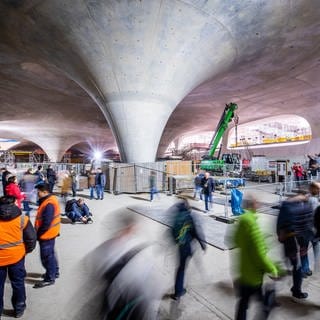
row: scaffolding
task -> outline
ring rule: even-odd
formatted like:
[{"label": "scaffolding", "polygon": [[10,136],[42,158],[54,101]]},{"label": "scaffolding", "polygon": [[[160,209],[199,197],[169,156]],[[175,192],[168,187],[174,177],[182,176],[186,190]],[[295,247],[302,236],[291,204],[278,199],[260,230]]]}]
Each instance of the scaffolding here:
[{"label": "scaffolding", "polygon": [[10,166],[14,165],[15,161],[15,157],[13,153],[10,151],[0,151],[0,158],[1,162],[5,164],[6,165]]},{"label": "scaffolding", "polygon": [[64,163],[71,163],[71,154],[70,152],[66,152],[63,156],[62,161]]},{"label": "scaffolding", "polygon": [[38,152],[34,151],[35,152],[30,152],[29,155],[29,163],[45,163],[49,162],[49,160],[46,154],[39,154]]}]

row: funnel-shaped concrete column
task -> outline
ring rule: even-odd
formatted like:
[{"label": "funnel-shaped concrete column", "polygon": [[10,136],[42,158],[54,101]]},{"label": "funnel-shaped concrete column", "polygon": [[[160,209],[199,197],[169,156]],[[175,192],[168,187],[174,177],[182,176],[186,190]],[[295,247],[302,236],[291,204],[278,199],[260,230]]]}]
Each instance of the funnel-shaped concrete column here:
[{"label": "funnel-shaped concrete column", "polygon": [[54,145],[49,147],[45,147],[45,145],[42,146],[40,145],[44,151],[47,155],[50,162],[59,162],[61,161],[64,154],[66,150],[62,150],[61,148],[57,147]]},{"label": "funnel-shaped concrete column", "polygon": [[42,0],[26,6],[19,14],[29,15],[28,19],[14,19],[28,25],[29,30],[19,37],[29,37],[29,41],[38,40],[36,49],[28,48],[29,54],[37,55],[53,64],[82,86],[99,105],[109,123],[118,144],[122,160],[127,162],[154,161],[162,132],[170,115],[178,103],[195,87],[214,76],[230,69],[235,63],[257,57],[283,26],[283,20],[292,13],[291,1],[260,1],[258,5],[249,1],[145,0],[122,1],[116,0],[74,0]]},{"label": "funnel-shaped concrete column", "polygon": [[31,138],[33,142],[34,142],[40,146],[47,155],[49,159],[50,162],[59,162],[61,161],[64,154],[71,146],[79,142],[79,138],[63,138],[53,135],[52,134],[50,138],[46,137],[35,137]]},{"label": "funnel-shaped concrete column", "polygon": [[154,161],[158,146],[162,133],[172,109],[170,106],[160,102],[143,99],[136,101],[133,99],[131,100],[113,101],[109,103],[109,107],[112,114],[116,121],[115,121],[118,134],[120,149],[125,151],[122,154],[124,161],[131,162],[139,162]]}]

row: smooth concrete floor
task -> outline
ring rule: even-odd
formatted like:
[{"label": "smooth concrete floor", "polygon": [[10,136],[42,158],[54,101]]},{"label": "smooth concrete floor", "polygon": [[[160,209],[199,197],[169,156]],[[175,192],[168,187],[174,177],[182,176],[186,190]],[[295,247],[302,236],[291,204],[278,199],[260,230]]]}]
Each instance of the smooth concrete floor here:
[{"label": "smooth concrete floor", "polygon": [[[83,264],[83,258],[98,245],[103,241],[111,237],[115,229],[114,218],[122,212],[127,211],[133,215],[137,214],[128,210],[127,206],[137,204],[156,207],[169,207],[177,200],[175,196],[162,195],[151,204],[148,200],[149,194],[131,195],[126,194],[114,195],[106,193],[104,200],[86,200],[94,216],[94,223],[89,225],[78,224],[74,225],[69,224],[64,217],[61,231],[61,235],[57,240],[56,246],[61,270],[61,276],[53,286],[37,289],[31,288],[44,271],[41,265],[38,248],[26,257],[26,266],[28,275],[26,280],[27,300],[27,308],[22,319],[35,320],[58,320],[75,319],[76,308],[83,306],[88,293],[80,290],[80,285],[86,278],[85,268]],[[185,281],[187,293],[178,303],[167,297],[173,290],[175,267],[175,248],[168,244],[167,233],[168,227],[142,216],[138,215],[141,222],[141,232],[148,240],[153,241],[161,248],[157,265],[162,281],[164,297],[160,304],[159,313],[159,319],[183,319],[190,320],[197,319],[201,320],[212,319],[234,319],[234,313],[236,301],[232,284],[231,270],[233,250],[225,252],[209,245],[205,253],[198,249],[192,258],[187,269]],[[270,319],[320,319],[320,273],[315,273],[303,283],[303,289],[309,293],[309,299],[302,303],[294,303],[290,297],[291,277],[287,277],[275,283],[278,295],[278,300],[282,305],[273,310]],[[268,214],[261,214],[259,221],[266,235],[266,240],[271,249],[269,253],[277,262],[281,260],[281,247],[273,234],[276,217]],[[1,319],[10,319],[11,302],[11,287],[7,283],[5,293],[5,309]],[[248,319],[257,320],[257,303],[253,301],[248,313]],[[275,196],[260,189],[260,194],[264,202],[268,201],[273,202]],[[224,206],[214,205],[214,212],[224,214]],[[191,205],[203,209],[204,203],[191,200]],[[87,189],[79,194],[88,196]],[[70,303],[79,300],[79,305]],[[35,211],[31,214],[34,218]]]}]

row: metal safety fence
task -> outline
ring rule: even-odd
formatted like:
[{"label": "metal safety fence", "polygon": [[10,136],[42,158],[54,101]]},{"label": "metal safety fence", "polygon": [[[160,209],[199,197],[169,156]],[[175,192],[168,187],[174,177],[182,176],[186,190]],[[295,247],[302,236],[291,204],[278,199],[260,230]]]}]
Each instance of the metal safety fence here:
[{"label": "metal safety fence", "polygon": [[[259,212],[267,214],[276,215],[280,206],[281,202],[290,197],[297,195],[298,193],[307,194],[309,191],[309,187],[312,182],[319,180],[314,179],[295,181],[296,180],[287,179],[287,181],[272,183],[260,183],[248,181],[245,185],[243,185],[236,188],[241,192],[244,199],[250,195],[257,199],[259,207]],[[224,199],[224,215],[227,219],[231,217],[236,218],[232,211],[231,203],[232,189],[235,187],[227,184],[228,179],[226,176],[226,183],[215,193],[220,193]]]},{"label": "metal safety fence", "polygon": [[[106,180],[105,191],[116,194],[125,193],[141,193],[150,191],[150,177],[152,173],[155,177],[155,184],[158,192],[175,193],[182,189],[192,187],[194,166],[192,161],[160,161],[162,162],[139,163],[133,163],[127,164],[123,163],[103,162],[98,165],[106,176]],[[72,168],[77,174],[78,183],[77,188],[80,189],[88,188],[88,173],[93,169],[98,167],[91,164],[67,163],[35,163],[29,162],[27,163],[16,163],[12,166],[4,165],[11,173],[17,176],[18,180],[21,180],[26,170],[30,168],[35,172],[40,164],[45,174],[47,168],[50,164],[58,176],[57,186],[60,187],[64,178]]]}]

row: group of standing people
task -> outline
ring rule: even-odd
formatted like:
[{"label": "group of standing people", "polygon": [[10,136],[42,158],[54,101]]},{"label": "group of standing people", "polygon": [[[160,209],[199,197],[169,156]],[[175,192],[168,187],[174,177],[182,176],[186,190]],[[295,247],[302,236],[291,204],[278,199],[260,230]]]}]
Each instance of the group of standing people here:
[{"label": "group of standing people", "polygon": [[291,168],[292,173],[295,183],[296,181],[297,187],[300,187],[302,181],[307,179],[311,180],[315,180],[318,179],[319,174],[320,170],[320,154],[317,154],[313,155],[307,155],[309,161],[307,166],[303,167],[300,162],[294,162]]},{"label": "group of standing people", "polygon": [[36,198],[35,191],[35,186],[40,185],[38,184],[48,183],[49,187],[49,192],[52,194],[55,183],[57,179],[56,174],[51,165],[48,166],[48,167],[45,173],[42,165],[39,165],[34,173],[32,168],[28,168],[24,173],[22,178],[18,181],[17,175],[13,174],[5,168],[2,169],[2,177],[3,195],[7,195],[14,196],[17,200],[17,204],[20,209],[23,205],[23,210],[25,211],[27,216],[29,216],[32,209],[30,206],[30,202],[36,202],[36,199],[31,198]]},{"label": "group of standing people", "polygon": [[[97,168],[96,170],[92,169],[87,174],[90,199],[103,200],[104,198],[104,190],[106,183],[106,177],[101,168]],[[79,179],[79,176],[77,172],[75,167],[73,167],[67,172],[65,172],[63,178],[62,176],[61,196],[66,198],[68,195],[71,187],[72,194],[72,198],[77,196],[77,187]]]},{"label": "group of standing people", "polygon": [[[104,198],[104,190],[106,182],[106,177],[101,168],[97,168],[97,170],[91,170],[88,174],[88,183],[89,187],[90,199],[103,200]],[[96,197],[95,197],[95,193],[96,193]]]}]

